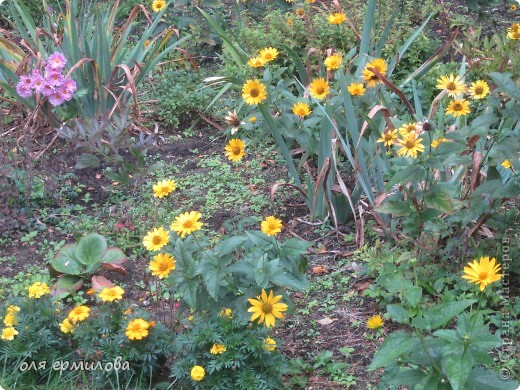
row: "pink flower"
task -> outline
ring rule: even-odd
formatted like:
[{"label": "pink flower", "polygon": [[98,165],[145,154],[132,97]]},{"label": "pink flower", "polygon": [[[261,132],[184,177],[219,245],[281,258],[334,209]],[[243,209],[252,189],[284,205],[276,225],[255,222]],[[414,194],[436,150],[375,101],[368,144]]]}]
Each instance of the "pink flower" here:
[{"label": "pink flower", "polygon": [[27,75],[21,75],[19,79],[19,84],[23,85],[24,87],[28,89],[32,89],[33,88],[32,81],[31,77]]},{"label": "pink flower", "polygon": [[45,84],[45,80],[38,74],[39,75],[35,75],[33,74],[32,80],[32,84],[35,91],[35,92],[40,93],[43,91]]},{"label": "pink flower", "polygon": [[42,89],[42,91],[43,95],[48,96],[49,96],[55,93],[56,91],[55,87],[50,84],[46,82],[45,83]]},{"label": "pink flower", "polygon": [[77,86],[75,81],[72,79],[68,78],[64,80],[62,86],[64,86],[68,92],[72,94],[77,90]]},{"label": "pink flower", "polygon": [[31,88],[24,84],[22,80],[21,80],[17,83],[16,88],[16,90],[19,96],[25,98],[27,98],[33,95]]},{"label": "pink flower", "polygon": [[49,56],[47,62],[47,67],[48,67],[53,70],[57,71],[61,71],[65,65],[67,61],[63,54],[58,52],[55,52]]},{"label": "pink flower", "polygon": [[48,99],[51,104],[51,105],[56,106],[60,105],[64,102],[64,98],[60,92],[58,91],[48,96]]},{"label": "pink flower", "polygon": [[72,99],[73,95],[73,93],[69,92],[65,85],[62,85],[59,90],[59,92],[65,101],[68,101]]},{"label": "pink flower", "polygon": [[60,72],[50,72],[46,74],[46,77],[47,83],[55,87],[59,87],[62,84],[64,77]]}]

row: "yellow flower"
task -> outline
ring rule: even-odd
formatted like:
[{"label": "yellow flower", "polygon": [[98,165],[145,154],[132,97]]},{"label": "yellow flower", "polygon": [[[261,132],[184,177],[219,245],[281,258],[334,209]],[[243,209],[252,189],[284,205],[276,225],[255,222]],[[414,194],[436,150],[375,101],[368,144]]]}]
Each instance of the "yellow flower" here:
[{"label": "yellow flower", "polygon": [[510,169],[512,165],[509,160],[504,160],[501,164],[501,166],[505,168],[506,169]]},{"label": "yellow flower", "polygon": [[346,22],[346,15],[343,13],[334,13],[330,15],[329,15],[327,19],[330,24],[337,25],[343,23],[345,20]]},{"label": "yellow flower", "polygon": [[165,0],[154,0],[152,3],[152,10],[155,12],[159,12],[165,8],[167,3],[166,2]]},{"label": "yellow flower", "polygon": [[397,138],[397,130],[395,129],[393,130],[389,130],[383,133],[381,138],[377,139],[377,143],[383,142],[385,146],[392,146]]},{"label": "yellow flower", "polygon": [[362,70],[362,76],[363,80],[367,85],[369,87],[375,87],[378,83],[382,83],[382,80],[373,72],[369,70],[369,68],[373,69],[380,73],[382,76],[386,76],[387,69],[387,65],[385,61],[381,58],[377,58],[366,64],[365,69]]},{"label": "yellow flower", "polygon": [[210,353],[213,354],[217,355],[222,353],[226,351],[228,349],[224,346],[226,345],[218,344],[214,344],[210,350]]},{"label": "yellow flower", "polygon": [[508,28],[508,32],[507,36],[511,39],[516,40],[520,39],[520,24],[518,23],[514,23]]},{"label": "yellow flower", "polygon": [[334,55],[329,56],[325,59],[324,64],[327,70],[330,71],[339,68],[342,62],[342,56],[337,53],[333,54]]},{"label": "yellow flower", "polygon": [[126,329],[125,334],[129,340],[141,340],[148,336],[149,323],[143,319],[138,318],[129,322]]},{"label": "yellow flower", "polygon": [[471,84],[471,86],[468,91],[469,93],[473,98],[473,99],[477,100],[485,98],[488,94],[490,90],[489,86],[486,81],[480,80],[477,81]]},{"label": "yellow flower", "polygon": [[132,309],[129,308],[122,313],[126,315],[127,315],[132,313]]},{"label": "yellow flower", "polygon": [[221,317],[225,317],[230,318],[232,317],[232,310],[230,308],[226,308],[224,307],[219,313],[218,315]]},{"label": "yellow flower", "polygon": [[148,38],[144,43],[143,45],[145,48],[149,46],[150,42],[150,41]]},{"label": "yellow flower", "polygon": [[450,140],[442,137],[432,141],[431,143],[431,147],[435,149],[436,148],[437,148],[439,144],[443,143],[447,143],[451,141]]},{"label": "yellow flower", "polygon": [[257,119],[256,116],[253,116],[249,118],[249,122],[251,123],[255,123]]},{"label": "yellow flower", "polygon": [[293,105],[292,110],[294,114],[299,116],[302,118],[308,115],[312,112],[310,109],[309,105],[306,103],[298,102]]},{"label": "yellow flower", "polygon": [[168,195],[176,189],[176,182],[173,180],[164,180],[162,181],[157,182],[159,183],[153,185],[154,196],[158,198],[162,198]]},{"label": "yellow flower", "polygon": [[496,258],[489,259],[489,257],[481,257],[478,263],[476,259],[473,260],[473,263],[468,263],[468,266],[464,267],[464,274],[461,278],[467,279],[471,283],[475,283],[480,285],[480,290],[483,291],[487,285],[497,281],[501,279],[503,275],[498,273],[501,269],[500,264],[496,264]]},{"label": "yellow flower", "polygon": [[305,10],[302,8],[300,8],[295,10],[295,13],[298,17],[303,18],[305,15]]},{"label": "yellow flower", "polygon": [[270,47],[260,50],[259,54],[262,59],[266,62],[273,61],[277,57],[279,53],[277,49]]},{"label": "yellow flower", "polygon": [[306,0],[307,3],[313,3],[317,0]]},{"label": "yellow flower", "polygon": [[265,86],[259,82],[256,78],[255,80],[248,80],[243,86],[242,92],[242,96],[246,104],[253,105],[258,104],[265,100],[267,95]]},{"label": "yellow flower", "polygon": [[85,292],[87,293],[85,294],[89,295],[93,295],[95,294],[95,290],[92,288],[91,288]]},{"label": "yellow flower", "polygon": [[416,134],[418,129],[417,127],[417,123],[411,123],[407,124],[405,123],[398,129],[399,133],[404,136],[412,134]]},{"label": "yellow flower", "polygon": [[14,314],[17,312],[20,312],[20,307],[15,305],[11,305],[7,308],[6,313],[7,315]]},{"label": "yellow flower", "polygon": [[182,214],[175,218],[174,222],[171,224],[170,229],[177,233],[181,238],[185,238],[185,236],[190,234],[201,229],[204,223],[198,221],[202,216],[200,212],[195,211],[191,211]]},{"label": "yellow flower", "polygon": [[408,135],[402,135],[403,138],[398,140],[397,142],[401,147],[398,152],[398,155],[401,156],[417,158],[417,154],[424,151],[425,147],[422,143],[422,138],[417,138],[417,134],[410,134]]},{"label": "yellow flower", "polygon": [[255,299],[251,298],[247,301],[253,306],[248,309],[248,312],[252,312],[251,321],[253,321],[258,318],[258,323],[260,324],[265,321],[265,326],[270,327],[275,325],[275,317],[281,319],[285,316],[280,312],[286,311],[289,307],[283,303],[279,303],[283,295],[273,296],[273,291],[271,290],[268,296],[265,290],[262,290],[261,297],[259,296]]},{"label": "yellow flower", "polygon": [[203,367],[196,365],[192,368],[192,369],[190,374],[192,379],[197,382],[202,381],[205,375],[205,371]]},{"label": "yellow flower", "polygon": [[143,246],[149,251],[155,251],[160,249],[164,246],[168,244],[169,240],[169,235],[167,231],[162,227],[156,228],[148,232],[147,234],[143,239]]},{"label": "yellow flower", "polygon": [[175,269],[175,259],[172,255],[166,254],[161,253],[154,256],[153,261],[150,261],[149,268],[152,272],[152,276],[156,276],[160,279],[166,278],[171,271]]},{"label": "yellow flower", "polygon": [[309,91],[312,96],[317,99],[320,100],[325,98],[329,92],[329,86],[327,82],[324,78],[317,78],[310,83],[309,87]]},{"label": "yellow flower", "polygon": [[510,7],[511,11],[515,11],[517,8],[518,7],[514,4],[513,3]]},{"label": "yellow flower", "polygon": [[106,287],[102,289],[98,296],[102,301],[107,302],[112,302],[116,300],[121,300],[123,297],[124,291],[121,287],[117,286],[110,288],[106,288]]},{"label": "yellow flower", "polygon": [[265,337],[264,344],[265,348],[269,351],[273,351],[275,350],[277,345],[275,340],[269,337],[267,337],[266,339]]},{"label": "yellow flower", "polygon": [[363,84],[361,83],[351,83],[347,88],[349,93],[353,96],[363,96],[366,90]]},{"label": "yellow flower", "polygon": [[89,307],[82,305],[75,307],[74,309],[69,312],[68,317],[74,324],[78,322],[84,321],[85,319],[89,317],[89,314],[91,309]]},{"label": "yellow flower", "polygon": [[268,216],[261,224],[261,231],[267,235],[270,236],[275,236],[282,231],[282,221],[273,216]]},{"label": "yellow flower", "polygon": [[452,101],[451,101],[446,110],[446,114],[450,114],[454,116],[454,117],[463,116],[469,113],[470,111],[469,103],[467,100],[463,99],[457,99]]},{"label": "yellow flower", "polygon": [[380,315],[376,315],[374,316],[373,316],[367,320],[366,324],[369,329],[374,330],[381,328],[384,324],[384,322],[381,316]]},{"label": "yellow flower", "polygon": [[28,290],[28,294],[29,298],[33,298],[37,299],[42,297],[43,295],[50,294],[50,290],[48,286],[45,283],[41,282],[37,282],[30,286]]},{"label": "yellow flower", "polygon": [[17,323],[16,314],[14,313],[10,313],[5,316],[3,321],[5,326],[9,327],[13,327]]},{"label": "yellow flower", "polygon": [[59,324],[61,332],[66,333],[64,334],[71,333],[71,335],[74,331],[74,326],[67,317]]},{"label": "yellow flower", "polygon": [[237,162],[241,160],[246,154],[245,149],[245,144],[241,139],[235,138],[236,139],[231,139],[227,145],[225,147],[225,155],[227,156],[229,160],[233,162]]},{"label": "yellow flower", "polygon": [[1,339],[9,341],[13,340],[15,336],[19,334],[19,333],[15,328],[11,327],[5,327],[7,328],[3,328],[2,331]]},{"label": "yellow flower", "polygon": [[465,92],[466,88],[465,84],[461,80],[460,76],[455,76],[451,73],[450,76],[442,76],[437,80],[438,84],[437,83],[436,88],[447,91],[448,95],[453,98],[455,98]]},{"label": "yellow flower", "polygon": [[265,65],[266,61],[265,59],[259,56],[255,57],[250,58],[247,64],[251,67],[257,68]]}]

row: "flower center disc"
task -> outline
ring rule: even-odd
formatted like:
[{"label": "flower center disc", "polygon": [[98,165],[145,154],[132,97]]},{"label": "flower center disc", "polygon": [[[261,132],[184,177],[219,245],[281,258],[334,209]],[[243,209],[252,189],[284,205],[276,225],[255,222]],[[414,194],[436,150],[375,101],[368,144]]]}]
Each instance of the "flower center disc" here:
[{"label": "flower center disc", "polygon": [[255,97],[256,97],[260,94],[259,93],[258,89],[254,88],[250,90],[250,96]]},{"label": "flower center disc", "polygon": [[415,141],[406,141],[405,145],[406,147],[406,148],[410,149],[415,147]]},{"label": "flower center disc", "polygon": [[456,103],[453,107],[454,111],[461,111],[462,109],[462,105],[458,103]]},{"label": "flower center disc", "polygon": [[152,240],[153,244],[157,245],[161,243],[161,241],[162,241],[160,236],[154,236]]},{"label": "flower center disc", "polygon": [[483,89],[482,87],[479,87],[475,88],[475,93],[476,95],[480,95],[483,94]]},{"label": "flower center disc", "polygon": [[272,305],[268,303],[263,303],[262,308],[262,312],[265,312],[263,313],[268,314],[272,312]]},{"label": "flower center disc", "polygon": [[232,153],[235,155],[239,155],[241,150],[239,147],[233,147],[232,149]]},{"label": "flower center disc", "polygon": [[455,90],[456,88],[456,84],[453,82],[449,82],[446,87],[446,89],[450,90],[451,91]]}]

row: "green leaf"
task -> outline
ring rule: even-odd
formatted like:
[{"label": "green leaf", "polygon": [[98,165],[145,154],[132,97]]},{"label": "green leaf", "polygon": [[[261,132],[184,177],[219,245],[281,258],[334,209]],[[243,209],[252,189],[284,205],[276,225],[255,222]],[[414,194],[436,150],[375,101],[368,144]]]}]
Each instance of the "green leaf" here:
[{"label": "green leaf", "polygon": [[[502,379],[499,374],[489,369],[477,367],[472,370],[467,382],[466,383],[466,388],[473,390],[517,390],[519,386],[519,382],[509,379]],[[503,371],[503,373],[507,374],[507,371]],[[511,375],[511,372],[508,373]]]},{"label": "green leaf", "polygon": [[90,153],[84,153],[79,156],[75,166],[75,169],[96,168],[99,167],[101,163],[98,157]]},{"label": "green leaf", "polygon": [[404,309],[401,305],[397,304],[391,304],[387,305],[387,311],[391,319],[399,323],[408,323],[409,318],[410,316],[408,310]]},{"label": "green leaf", "polygon": [[271,278],[271,282],[279,286],[291,288],[297,290],[304,290],[309,288],[309,284],[308,280],[303,275],[301,279],[297,279],[297,278],[284,272],[280,272],[276,274]]},{"label": "green leaf", "polygon": [[383,204],[376,208],[377,212],[385,214],[391,214],[395,216],[409,216],[416,211],[415,210],[412,204],[409,200],[386,200]]},{"label": "green leaf", "polygon": [[423,311],[423,315],[425,319],[428,323],[431,329],[435,329],[441,327],[447,323],[478,300],[472,299],[463,300],[440,304],[431,309]]},{"label": "green leaf", "polygon": [[409,182],[423,179],[425,173],[425,169],[418,165],[411,165],[397,172],[387,185],[386,188],[390,188],[397,184],[405,184]]},{"label": "green leaf", "polygon": [[76,250],[76,244],[67,244],[60,249],[56,254],[51,263],[52,267],[57,271],[65,274],[74,275],[79,275],[85,272],[85,268],[78,261],[75,254]]},{"label": "green leaf", "polygon": [[442,367],[448,378],[453,390],[460,390],[464,389],[465,384],[471,372],[473,365],[473,357],[468,354],[463,354],[462,356],[458,356],[452,355],[442,358]]},{"label": "green leaf", "polygon": [[333,356],[333,352],[329,350],[323,350],[316,356],[314,365],[314,369],[325,366],[326,364],[330,362]]},{"label": "green leaf", "polygon": [[424,203],[431,208],[436,209],[446,214],[452,214],[454,210],[452,200],[449,194],[443,191],[438,190],[434,190],[432,186],[432,189],[425,195],[424,199]]},{"label": "green leaf", "polygon": [[94,267],[100,264],[107,250],[107,244],[106,240],[102,235],[95,233],[91,233],[81,238],[77,245],[75,254],[79,262],[86,265],[91,271],[93,266]]},{"label": "green leaf", "polygon": [[74,292],[79,290],[83,285],[83,281],[81,277],[70,275],[61,275],[57,280],[55,284],[50,288],[50,292],[51,296],[55,297],[64,298],[70,294]]},{"label": "green leaf", "polygon": [[424,378],[425,374],[424,372],[418,369],[414,369],[406,367],[398,367],[397,373],[393,375],[392,379],[388,380],[390,385],[399,386],[408,386],[409,388],[413,388],[413,386],[419,383]]},{"label": "green leaf", "polygon": [[215,252],[217,253],[219,258],[221,258],[237,250],[249,238],[242,236],[234,236],[226,239],[218,243],[215,248]]},{"label": "green leaf", "polygon": [[254,245],[264,250],[268,250],[272,248],[273,246],[273,239],[262,232],[260,231],[246,231],[246,234],[251,241],[252,241]]},{"label": "green leaf", "polygon": [[417,348],[418,341],[414,336],[402,331],[397,331],[389,335],[381,345],[375,354],[373,359],[368,369],[369,370],[374,370],[382,367],[395,360],[400,356],[408,353]]},{"label": "green leaf", "polygon": [[414,287],[405,291],[405,298],[408,302],[411,307],[416,307],[419,303],[421,301],[422,295],[422,288],[418,287]]},{"label": "green leaf", "polygon": [[127,257],[121,249],[116,247],[111,247],[106,250],[104,257],[102,259],[102,263],[115,264],[121,264],[127,261]]}]

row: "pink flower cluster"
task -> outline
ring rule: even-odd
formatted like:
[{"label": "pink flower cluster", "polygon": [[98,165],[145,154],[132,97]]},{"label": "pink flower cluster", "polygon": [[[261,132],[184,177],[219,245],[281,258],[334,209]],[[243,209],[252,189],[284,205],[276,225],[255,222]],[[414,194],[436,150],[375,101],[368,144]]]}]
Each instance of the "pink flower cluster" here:
[{"label": "pink flower cluster", "polygon": [[70,78],[65,78],[62,72],[67,61],[62,53],[56,52],[49,56],[45,65],[43,76],[39,69],[33,69],[30,75],[21,75],[17,84],[16,89],[19,96],[26,98],[36,94],[41,94],[47,97],[52,106],[59,106],[65,101],[71,100],[77,88],[75,81]]}]

